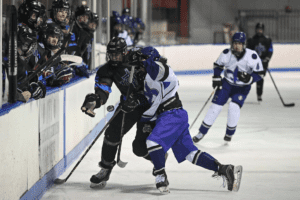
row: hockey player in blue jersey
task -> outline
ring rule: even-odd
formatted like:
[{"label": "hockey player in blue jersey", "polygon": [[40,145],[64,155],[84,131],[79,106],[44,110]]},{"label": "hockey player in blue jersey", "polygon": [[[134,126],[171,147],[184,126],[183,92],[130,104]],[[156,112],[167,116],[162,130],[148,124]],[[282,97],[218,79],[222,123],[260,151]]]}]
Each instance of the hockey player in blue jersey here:
[{"label": "hockey player in blue jersey", "polygon": [[[155,126],[146,141],[148,151],[155,168],[154,174],[156,177],[156,188],[163,194],[169,193],[168,185],[169,185],[165,168],[165,154],[171,147],[178,163],[180,163],[187,160],[194,164],[215,172],[214,176],[224,176],[227,182],[228,190],[238,191],[241,179],[242,168],[241,166],[225,165],[220,164],[216,159],[209,154],[201,151],[194,145],[188,129],[189,125],[187,112],[183,109],[179,96],[177,92],[179,85],[178,79],[171,68],[163,62],[161,62],[159,52],[154,48],[150,46],[133,53],[133,55],[128,57],[130,64],[139,63],[136,58],[141,58],[141,68],[144,68],[145,73],[137,78],[144,83],[144,94],[150,103],[151,107],[143,113],[141,121],[156,121]],[[135,101],[131,99],[132,107],[139,105],[138,101]]]},{"label": "hockey player in blue jersey", "polygon": [[[246,35],[242,32],[238,32],[233,35],[231,47],[230,49],[225,49],[214,64],[213,88],[218,87],[213,98],[211,107],[209,109],[204,119],[197,135],[193,137],[193,141],[196,143],[200,141],[207,133],[211,127],[229,98],[233,99],[229,104],[228,112],[227,127],[224,139],[226,142],[230,142],[233,135],[234,135],[240,115],[240,111],[248,94],[249,94],[252,84],[262,79],[264,75],[264,71],[261,60],[257,53],[254,51],[246,48]],[[224,69],[224,77],[222,80],[221,74]]]}]

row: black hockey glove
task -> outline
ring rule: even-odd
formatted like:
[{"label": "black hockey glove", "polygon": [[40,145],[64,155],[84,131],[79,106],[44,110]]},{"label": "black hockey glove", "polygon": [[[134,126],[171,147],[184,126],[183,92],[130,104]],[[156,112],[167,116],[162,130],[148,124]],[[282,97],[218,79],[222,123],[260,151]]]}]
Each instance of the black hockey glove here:
[{"label": "black hockey glove", "polygon": [[130,65],[139,66],[141,63],[141,61],[148,58],[148,56],[143,54],[138,50],[139,51],[129,51],[128,55],[127,56],[128,64]]},{"label": "black hockey glove", "polygon": [[219,87],[217,88],[221,90],[222,88],[222,77],[220,76],[215,76],[214,74],[213,79],[213,85],[212,83],[213,88],[217,87]]},{"label": "black hockey glove", "polygon": [[238,79],[243,82],[249,84],[247,83],[251,84],[249,82],[251,78],[251,75],[245,72],[240,72],[239,70],[238,75]]},{"label": "black hockey glove", "polygon": [[86,95],[85,100],[81,108],[82,112],[83,112],[88,115],[92,117],[95,117],[94,109],[97,108],[99,108],[101,105],[100,97],[96,94],[92,93]]},{"label": "black hockey glove", "polygon": [[30,96],[36,100],[41,99],[39,98],[44,98],[46,94],[46,88],[43,83],[39,82],[35,83],[36,82],[32,82],[29,86],[29,90],[31,94],[32,95]]},{"label": "black hockey glove", "polygon": [[136,95],[131,94],[126,101],[125,100],[121,107],[121,109],[124,113],[128,113],[133,111],[136,107],[140,105],[140,104],[139,100],[138,100]]}]

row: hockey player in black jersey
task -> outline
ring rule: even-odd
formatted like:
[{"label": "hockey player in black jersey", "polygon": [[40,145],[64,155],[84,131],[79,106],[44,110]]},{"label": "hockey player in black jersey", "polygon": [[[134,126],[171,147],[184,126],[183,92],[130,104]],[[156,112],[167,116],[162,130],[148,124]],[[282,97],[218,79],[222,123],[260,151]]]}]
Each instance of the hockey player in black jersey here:
[{"label": "hockey player in black jersey", "polygon": [[[264,70],[264,77],[268,68],[268,64],[272,56],[273,52],[272,40],[268,36],[264,35],[264,31],[265,27],[263,23],[262,24],[261,22],[256,24],[255,30],[256,34],[251,38],[247,41],[247,48],[252,49],[250,50],[255,50],[259,56],[261,58]],[[262,101],[264,79],[261,79],[261,80],[257,82],[257,97],[258,101]]]},{"label": "hockey player in black jersey", "polygon": [[[133,148],[133,153],[139,157],[143,157],[146,159],[151,160],[146,147],[146,139],[156,124],[153,122],[140,122],[140,119],[144,111],[149,108],[148,102],[144,95],[139,93],[143,91],[142,83],[137,80],[141,72],[137,68],[135,71],[132,84],[133,92],[135,95],[126,101],[126,95],[129,85],[130,67],[124,66],[125,58],[127,51],[127,46],[125,40],[122,38],[115,37],[108,43],[107,50],[107,54],[109,61],[97,71],[95,82],[95,93],[89,94],[86,97],[81,109],[88,115],[93,117],[95,114],[93,110],[89,110],[87,105],[91,103],[96,104],[95,108],[98,108],[105,104],[111,92],[111,87],[114,82],[121,93],[121,103],[123,112],[121,112],[113,119],[110,125],[106,130],[101,153],[101,161],[99,162],[100,172],[92,176],[90,180],[91,182],[91,187],[101,187],[105,186],[106,182],[109,178],[112,170],[116,163],[115,158],[118,146],[120,143],[120,137],[123,113],[125,111],[124,131],[124,135],[137,123],[137,130],[135,139],[132,144]],[[133,109],[130,105],[131,98],[137,99],[141,104]]]}]

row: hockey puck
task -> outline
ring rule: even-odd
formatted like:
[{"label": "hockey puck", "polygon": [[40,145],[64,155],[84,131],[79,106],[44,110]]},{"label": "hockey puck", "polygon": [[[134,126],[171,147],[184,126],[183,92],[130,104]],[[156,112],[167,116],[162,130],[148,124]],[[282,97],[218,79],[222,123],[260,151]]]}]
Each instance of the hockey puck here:
[{"label": "hockey puck", "polygon": [[115,106],[111,105],[107,107],[107,111],[110,112],[114,111],[114,107]]}]

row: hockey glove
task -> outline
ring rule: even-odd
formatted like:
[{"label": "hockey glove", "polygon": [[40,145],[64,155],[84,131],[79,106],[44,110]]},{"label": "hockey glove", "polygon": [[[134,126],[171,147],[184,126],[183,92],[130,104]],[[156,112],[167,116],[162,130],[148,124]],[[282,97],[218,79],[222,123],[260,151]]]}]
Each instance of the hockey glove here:
[{"label": "hockey glove", "polygon": [[252,80],[250,83],[251,77],[251,75],[245,72],[240,72],[239,70],[238,75],[238,79],[243,82],[249,84],[251,84]]},{"label": "hockey glove", "polygon": [[35,99],[36,100],[41,99],[39,98],[44,98],[46,94],[46,87],[40,82],[32,82],[29,87],[29,90],[31,94],[31,97]]},{"label": "hockey glove", "polygon": [[100,101],[100,97],[96,94],[92,93],[88,94],[87,94],[85,98],[84,102],[81,108],[82,112],[83,112],[88,115],[92,117],[95,117],[94,109],[97,108],[99,108],[101,105]]},{"label": "hockey glove", "polygon": [[219,76],[214,75],[213,78],[213,83],[212,84],[213,88],[218,87],[217,89],[220,89],[221,91],[222,87],[222,78],[223,77]]},{"label": "hockey glove", "polygon": [[89,74],[87,69],[87,65],[83,64],[76,66],[74,66],[75,74],[82,77],[86,77],[89,78]]},{"label": "hockey glove", "polygon": [[140,105],[140,103],[136,96],[136,95],[131,94],[126,101],[124,101],[123,105],[122,103],[121,109],[124,113],[128,113],[133,111],[136,107]]},{"label": "hockey glove", "polygon": [[47,80],[47,85],[57,87],[55,86],[60,86],[66,83],[70,82],[70,81],[74,76],[74,70],[70,67],[63,67],[58,70],[54,72],[55,76],[53,76],[48,79]]},{"label": "hockey glove", "polygon": [[149,56],[142,54],[139,50],[137,51],[131,51],[129,52],[127,57],[129,65],[139,66],[140,65],[142,60],[145,59],[149,58],[147,57]]}]

